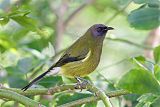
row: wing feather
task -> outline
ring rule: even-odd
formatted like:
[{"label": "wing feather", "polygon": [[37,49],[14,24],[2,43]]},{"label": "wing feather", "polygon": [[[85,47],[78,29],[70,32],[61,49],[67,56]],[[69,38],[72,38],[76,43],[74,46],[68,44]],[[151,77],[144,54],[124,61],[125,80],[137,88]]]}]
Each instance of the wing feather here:
[{"label": "wing feather", "polygon": [[82,60],[86,58],[89,51],[89,49],[83,49],[81,50],[80,50],[76,53],[79,53],[77,55],[73,55],[72,52],[73,51],[70,51],[66,53],[63,55],[62,56],[57,62],[55,65],[57,67],[59,67],[68,63]]}]

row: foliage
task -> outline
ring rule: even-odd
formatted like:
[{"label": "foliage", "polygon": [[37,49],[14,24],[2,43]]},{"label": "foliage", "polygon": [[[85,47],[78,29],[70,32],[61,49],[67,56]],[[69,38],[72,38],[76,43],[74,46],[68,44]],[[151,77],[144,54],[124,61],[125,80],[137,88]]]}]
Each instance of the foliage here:
[{"label": "foliage", "polygon": [[160,5],[160,1],[156,0],[133,0],[134,2],[138,4],[142,4],[139,8],[134,10],[129,14],[128,19],[128,20],[131,25],[132,26],[138,29],[152,29],[158,27],[160,24],[159,19],[160,15],[159,11],[160,13],[159,7],[160,7],[159,3]]},{"label": "foliage", "polygon": [[[56,50],[63,50],[73,43],[73,42],[79,35],[84,33],[87,28],[95,23],[104,23],[115,28],[114,34],[109,34],[108,42],[104,44],[103,52],[100,65],[98,69],[104,69],[105,72],[102,71],[98,73],[94,72],[86,78],[91,81],[98,87],[106,92],[115,91],[121,89],[131,92],[131,94],[123,96],[125,102],[121,102],[120,98],[116,97],[115,100],[111,101],[115,107],[122,105],[127,106],[127,101],[128,99],[132,106],[136,105],[136,107],[158,107],[160,99],[160,45],[153,49],[153,59],[146,56],[144,49],[152,51],[152,46],[144,43],[150,31],[153,31],[160,26],[160,0],[83,0],[67,0],[69,1],[55,0],[1,0],[0,3],[0,82],[6,87],[19,89],[23,87],[31,80],[46,70],[57,60],[57,57],[60,53]],[[29,96],[33,101],[37,101],[49,107],[62,105],[68,103],[93,96],[94,94],[87,90],[80,92],[61,92],[55,93],[52,97],[40,95],[35,97]],[[44,89],[74,82],[74,80],[59,76],[50,76],[41,80],[37,83],[36,88]],[[84,107],[94,107],[98,106],[101,107],[102,105],[97,99],[96,101],[83,104]],[[0,99],[0,104],[6,107],[11,106],[16,104],[16,102],[7,102],[6,99]],[[128,59],[115,64],[111,64],[122,58]],[[116,41],[123,42],[118,44]],[[135,46],[133,49],[132,45]],[[151,48],[146,48],[147,46]],[[112,65],[107,66],[108,64]]]},{"label": "foliage", "polygon": [[[139,103],[135,106],[138,107],[144,107],[142,106],[150,107],[151,105],[155,105],[152,107],[158,107],[159,105],[159,103],[157,103],[158,98],[159,100],[160,94],[160,88],[159,79],[160,77],[159,72],[159,68],[160,66],[158,64],[159,57],[158,50],[159,46],[155,48],[153,54],[154,52],[154,63],[150,62],[153,66],[148,66],[147,68],[144,64],[146,63],[144,62],[148,62],[144,57],[140,56],[139,56],[133,59],[138,66],[137,67],[131,70],[123,76],[121,78],[117,84],[117,86],[130,91],[134,93],[140,94],[141,95],[138,99]],[[152,67],[154,68],[150,68],[151,67]],[[153,69],[153,71],[151,70]]]}]

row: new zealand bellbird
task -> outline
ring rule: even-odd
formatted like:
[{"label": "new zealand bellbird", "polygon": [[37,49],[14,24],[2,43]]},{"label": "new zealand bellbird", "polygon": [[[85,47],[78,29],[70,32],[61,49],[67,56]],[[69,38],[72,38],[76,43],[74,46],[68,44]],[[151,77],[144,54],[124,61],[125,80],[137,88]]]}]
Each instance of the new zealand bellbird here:
[{"label": "new zealand bellbird", "polygon": [[108,30],[112,30],[114,28],[106,26],[102,24],[96,24],[92,26],[91,26],[84,35],[79,38],[74,44],[69,47],[55,64],[50,67],[47,71],[40,75],[36,78],[31,81],[28,85],[21,89],[24,91],[26,90],[36,82],[48,74],[52,74],[53,75],[57,74],[61,74],[67,77],[82,77],[86,76],[95,70],[99,63],[102,50],[103,41]]}]

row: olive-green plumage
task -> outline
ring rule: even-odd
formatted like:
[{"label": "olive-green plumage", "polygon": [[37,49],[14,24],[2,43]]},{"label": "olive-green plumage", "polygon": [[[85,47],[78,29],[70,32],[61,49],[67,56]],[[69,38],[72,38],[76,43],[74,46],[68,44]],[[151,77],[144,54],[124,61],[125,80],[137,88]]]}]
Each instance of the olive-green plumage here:
[{"label": "olive-green plumage", "polygon": [[112,27],[108,27],[102,24],[96,24],[92,26],[91,26],[83,36],[79,38],[76,42],[67,49],[58,61],[45,72],[36,78],[32,81],[25,87],[21,90],[26,90],[33,84],[37,81],[44,77],[47,74],[51,73],[55,69],[58,67],[60,71],[58,73],[68,77],[76,77],[78,76],[83,77],[89,74],[95,70],[99,63],[102,50],[103,41],[108,30],[112,30],[113,29]]},{"label": "olive-green plumage", "polygon": [[72,62],[66,64],[61,67],[62,68],[62,72],[60,72],[66,76],[71,77],[79,76],[82,77],[87,75],[93,71],[94,71],[98,64],[100,60],[100,57],[102,50],[103,39],[96,39],[92,37],[90,30],[89,30],[85,35],[78,39],[78,41],[73,44],[65,53],[73,57],[77,57],[82,58],[81,60]]}]

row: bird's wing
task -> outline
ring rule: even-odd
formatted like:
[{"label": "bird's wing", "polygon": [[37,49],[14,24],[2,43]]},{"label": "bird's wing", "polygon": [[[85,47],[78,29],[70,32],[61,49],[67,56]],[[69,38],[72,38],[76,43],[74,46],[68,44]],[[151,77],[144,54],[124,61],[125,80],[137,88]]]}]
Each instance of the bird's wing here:
[{"label": "bird's wing", "polygon": [[72,52],[72,50],[68,51],[63,55],[62,56],[55,65],[57,67],[64,65],[68,63],[82,60],[86,58],[88,53],[89,53],[89,49],[85,48],[81,48],[83,49],[78,50],[80,51]]},{"label": "bird's wing", "polygon": [[[81,46],[78,50],[78,51],[73,48],[69,48],[62,56],[58,61],[58,62],[50,67],[47,71],[40,75],[29,83],[29,84],[22,88],[23,91],[25,91],[31,86],[39,80],[43,78],[45,76],[50,72],[52,71],[54,67],[61,67],[61,66],[71,62],[79,61],[84,59],[87,58],[89,51],[89,49],[87,48],[81,48]],[[77,47],[76,48],[77,50]]]}]

